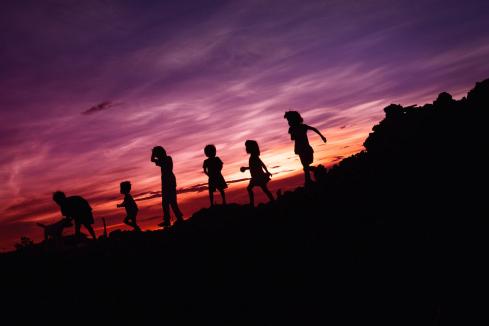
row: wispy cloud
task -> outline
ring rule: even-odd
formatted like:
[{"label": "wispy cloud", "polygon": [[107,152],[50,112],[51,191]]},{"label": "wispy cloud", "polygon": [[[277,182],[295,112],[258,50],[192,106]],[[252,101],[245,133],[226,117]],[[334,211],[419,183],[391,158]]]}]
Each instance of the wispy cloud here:
[{"label": "wispy cloud", "polygon": [[81,113],[84,115],[89,115],[101,112],[101,111],[105,111],[114,107],[115,106],[120,105],[120,103],[115,103],[108,101],[106,101],[91,107]]}]

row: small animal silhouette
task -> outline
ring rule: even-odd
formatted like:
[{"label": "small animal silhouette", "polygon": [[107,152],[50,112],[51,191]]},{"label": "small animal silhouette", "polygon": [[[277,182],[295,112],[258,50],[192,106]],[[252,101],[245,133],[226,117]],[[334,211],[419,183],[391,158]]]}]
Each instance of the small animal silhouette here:
[{"label": "small animal silhouette", "polygon": [[65,228],[73,226],[73,225],[70,219],[66,218],[62,218],[62,219],[54,223],[50,224],[37,223],[38,226],[44,229],[44,238],[46,242],[49,239],[58,240],[62,238],[62,233],[64,229]]}]

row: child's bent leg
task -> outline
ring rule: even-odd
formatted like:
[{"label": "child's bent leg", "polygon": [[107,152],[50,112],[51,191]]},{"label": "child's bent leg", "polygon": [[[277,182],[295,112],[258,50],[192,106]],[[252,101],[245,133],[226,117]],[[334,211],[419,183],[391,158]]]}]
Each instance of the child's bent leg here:
[{"label": "child's bent leg", "polygon": [[252,207],[254,207],[254,200],[253,187],[254,186],[250,185],[247,187],[248,195],[249,193],[250,205]]},{"label": "child's bent leg", "polygon": [[212,189],[209,188],[209,193],[210,205],[213,206],[214,204],[214,197]]},{"label": "child's bent leg", "polygon": [[136,231],[141,231],[140,227],[139,226],[136,221],[137,213],[137,212],[133,215],[132,220],[132,222],[133,226]]},{"label": "child's bent leg", "polygon": [[310,164],[312,164],[313,160],[313,153],[308,151],[299,155],[300,156],[300,160],[303,166],[304,173],[305,179],[305,184],[306,186],[310,185],[311,181],[310,172]]},{"label": "child's bent leg", "polygon": [[129,216],[126,216],[123,221],[123,223],[130,226],[131,225],[130,218]]},{"label": "child's bent leg", "polygon": [[84,225],[86,229],[87,229],[94,240],[96,240],[96,235],[93,229],[91,224],[87,223],[85,224]]},{"label": "child's bent leg", "polygon": [[221,195],[223,203],[223,205],[227,205],[226,204],[225,192],[224,189],[219,189],[219,191]]},{"label": "child's bent leg", "polygon": [[165,198],[164,197],[162,201],[163,213],[163,225],[166,226],[170,226],[170,206],[168,200]]},{"label": "child's bent leg", "polygon": [[268,189],[266,185],[265,185],[261,186],[261,187],[263,191],[267,196],[269,200],[270,201],[274,201],[274,198],[272,194],[269,189]]},{"label": "child's bent leg", "polygon": [[170,204],[177,220],[178,221],[183,221],[183,214],[180,210],[178,206],[176,195],[175,195],[174,199],[173,197]]}]

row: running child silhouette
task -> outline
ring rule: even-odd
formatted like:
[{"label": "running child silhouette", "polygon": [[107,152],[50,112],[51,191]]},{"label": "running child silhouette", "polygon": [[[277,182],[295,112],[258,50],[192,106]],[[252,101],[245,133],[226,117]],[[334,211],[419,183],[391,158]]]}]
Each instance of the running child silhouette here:
[{"label": "running child silhouette", "polygon": [[136,219],[138,212],[138,207],[131,194],[130,195],[131,188],[131,184],[128,180],[120,183],[120,193],[124,195],[124,199],[122,203],[117,204],[117,208],[124,207],[127,215],[123,221],[127,225],[133,227],[135,231],[141,231],[140,227],[136,224]]},{"label": "running child silhouette", "polygon": [[220,192],[224,206],[226,202],[224,189],[228,187],[227,186],[226,182],[221,172],[223,166],[223,162],[216,155],[216,147],[213,145],[208,145],[204,147],[204,152],[208,159],[204,160],[203,165],[203,169],[205,174],[209,177],[208,182],[209,193],[210,203],[212,207],[214,204],[214,193],[216,189]]},{"label": "running child silhouette", "polygon": [[165,227],[171,226],[170,219],[170,205],[178,222],[183,222],[183,215],[179,208],[177,203],[176,178],[173,172],[173,163],[172,158],[168,156],[164,148],[160,146],[157,146],[153,148],[151,156],[151,161],[161,168],[162,192],[162,205],[164,214],[162,223],[158,224],[158,226]]},{"label": "running child silhouette", "polygon": [[268,183],[272,175],[267,169],[265,165],[259,157],[260,153],[260,150],[257,142],[253,140],[248,140],[245,142],[246,152],[250,154],[249,163],[249,167],[241,167],[239,171],[244,172],[247,170],[250,170],[251,178],[250,182],[247,188],[250,200],[250,206],[254,207],[254,197],[253,188],[258,185],[272,202],[275,198],[267,187],[267,183]]},{"label": "running child silhouette", "polygon": [[306,187],[311,182],[310,171],[310,165],[313,161],[313,155],[314,151],[312,147],[310,146],[307,135],[307,131],[312,130],[320,136],[324,143],[328,140],[322,135],[320,131],[315,128],[303,123],[303,119],[298,111],[289,111],[285,113],[284,118],[287,119],[288,123],[290,127],[288,132],[291,136],[291,140],[295,141],[294,151],[300,158],[301,163],[302,163],[305,175],[305,183]]}]

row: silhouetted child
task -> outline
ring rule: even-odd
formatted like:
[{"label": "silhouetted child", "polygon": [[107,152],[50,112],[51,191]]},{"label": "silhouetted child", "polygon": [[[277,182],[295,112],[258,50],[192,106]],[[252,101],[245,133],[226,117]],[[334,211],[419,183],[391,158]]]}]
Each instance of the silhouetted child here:
[{"label": "silhouetted child", "polygon": [[162,227],[168,227],[171,225],[170,220],[170,205],[178,222],[183,221],[183,215],[178,206],[177,202],[176,179],[173,170],[173,165],[172,158],[166,154],[165,148],[157,146],[152,149],[151,160],[156,165],[161,167],[162,195],[162,204],[164,216],[163,217],[163,222],[158,225]]},{"label": "silhouetted child", "polygon": [[96,239],[96,235],[93,229],[92,225],[94,222],[93,214],[92,213],[92,209],[88,202],[83,198],[79,196],[74,196],[66,197],[65,192],[58,191],[53,194],[53,200],[57,203],[61,210],[61,214],[70,220],[74,220],[75,224],[75,234],[78,239],[81,235],[80,229],[82,224],[88,230],[93,239]]},{"label": "silhouetted child", "polygon": [[128,180],[120,183],[120,193],[124,195],[124,199],[122,203],[117,205],[117,207],[124,207],[127,215],[123,221],[127,225],[133,227],[135,231],[141,231],[140,227],[136,224],[136,219],[138,212],[138,207],[131,194],[130,195],[131,188],[131,184]]},{"label": "silhouetted child", "polygon": [[210,203],[212,207],[214,204],[214,196],[213,194],[217,189],[220,193],[225,206],[226,202],[224,189],[228,187],[227,186],[226,182],[221,172],[223,164],[219,157],[216,157],[216,147],[213,145],[208,145],[204,147],[204,152],[208,159],[204,160],[203,167],[204,173],[209,177],[208,182],[209,193]]},{"label": "silhouetted child", "polygon": [[307,131],[311,130],[318,134],[325,143],[327,140],[320,132],[320,131],[315,128],[303,123],[303,119],[298,111],[289,111],[285,113],[284,118],[287,119],[288,123],[290,127],[288,132],[291,136],[291,140],[294,140],[295,142],[294,152],[299,155],[301,163],[302,163],[305,175],[305,184],[307,185],[311,182],[310,171],[310,165],[313,161],[313,148],[310,146],[307,135]]},{"label": "silhouetted child", "polygon": [[250,182],[247,188],[249,195],[250,201],[250,205],[254,208],[254,199],[253,188],[258,185],[272,202],[274,198],[272,194],[267,187],[267,183],[268,183],[270,179],[272,174],[268,171],[265,165],[259,157],[260,153],[259,147],[257,142],[253,140],[248,140],[245,142],[246,152],[250,154],[249,163],[249,167],[241,167],[239,171],[244,172],[247,170],[250,170],[251,178]]}]

